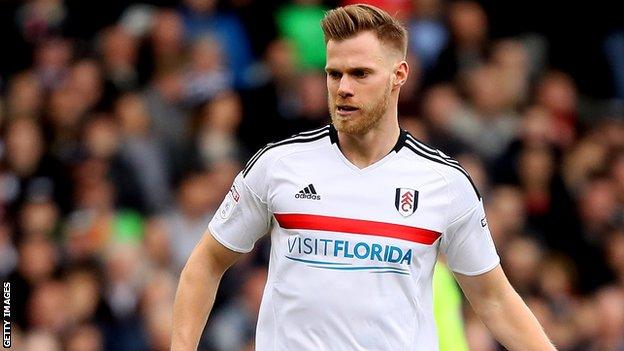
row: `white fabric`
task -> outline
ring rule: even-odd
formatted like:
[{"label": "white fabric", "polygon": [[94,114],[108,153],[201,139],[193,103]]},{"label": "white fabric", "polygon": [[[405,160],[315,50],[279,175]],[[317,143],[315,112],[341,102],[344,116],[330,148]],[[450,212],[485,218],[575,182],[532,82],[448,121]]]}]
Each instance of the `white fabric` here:
[{"label": "white fabric", "polygon": [[[256,339],[256,350],[438,350],[438,344],[432,308],[432,274],[439,250],[446,253],[449,267],[457,272],[470,275],[485,273],[500,263],[485,220],[482,204],[466,176],[446,162],[434,162],[417,154],[405,146],[365,169],[358,169],[343,156],[338,146],[328,136],[318,140],[300,143],[289,143],[266,150],[246,173],[237,175],[231,191],[209,225],[210,231],[219,242],[234,251],[249,252],[257,239],[270,232],[272,244],[268,279],[261,306]],[[376,234],[377,227],[417,228],[441,234],[440,238],[430,243],[394,237],[393,231]],[[278,220],[288,216],[315,216],[314,225],[329,226],[334,230],[319,229],[282,228]],[[409,203],[402,213],[394,206],[398,188],[401,195],[414,189],[419,193],[416,208],[409,216]],[[357,233],[331,226],[333,222],[351,223],[351,220],[369,221],[354,225]],[[320,199],[294,197],[312,184]]]}]

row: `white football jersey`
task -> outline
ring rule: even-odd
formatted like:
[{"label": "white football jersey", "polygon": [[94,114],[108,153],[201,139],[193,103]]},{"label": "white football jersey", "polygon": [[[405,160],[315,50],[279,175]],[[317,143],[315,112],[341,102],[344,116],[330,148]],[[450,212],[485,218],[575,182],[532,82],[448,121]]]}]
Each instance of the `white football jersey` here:
[{"label": "white football jersey", "polygon": [[256,350],[315,350],[438,350],[438,343],[432,307],[432,277],[439,250],[443,252],[451,269],[464,275],[478,275],[489,271],[498,265],[499,261],[487,224],[480,196],[465,170],[454,160],[442,153],[421,143],[404,131],[391,152],[381,160],[363,169],[357,168],[340,152],[336,130],[330,125],[317,130],[302,133],[285,140],[267,145],[252,157],[243,171],[237,176],[231,189],[209,225],[210,232],[220,243],[234,251],[249,252],[259,238],[270,232],[272,242],[268,275],[257,327]]}]

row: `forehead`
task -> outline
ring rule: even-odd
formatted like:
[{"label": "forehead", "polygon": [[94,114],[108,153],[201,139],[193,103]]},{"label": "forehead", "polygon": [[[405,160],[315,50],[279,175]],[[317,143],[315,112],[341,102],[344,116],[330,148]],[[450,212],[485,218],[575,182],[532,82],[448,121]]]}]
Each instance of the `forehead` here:
[{"label": "forehead", "polygon": [[327,44],[327,68],[340,69],[349,67],[376,66],[382,65],[388,61],[391,55],[387,52],[388,48],[381,43],[374,33],[369,31],[360,33],[353,37],[341,41],[329,40]]}]

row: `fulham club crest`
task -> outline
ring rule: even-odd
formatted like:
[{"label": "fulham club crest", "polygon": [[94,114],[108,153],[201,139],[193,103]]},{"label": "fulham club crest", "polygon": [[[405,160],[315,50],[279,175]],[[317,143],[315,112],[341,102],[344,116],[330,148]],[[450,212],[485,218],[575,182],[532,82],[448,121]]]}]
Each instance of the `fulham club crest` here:
[{"label": "fulham club crest", "polygon": [[414,213],[417,207],[418,203],[418,191],[413,189],[405,188],[396,188],[395,203],[395,207],[402,216],[407,217]]}]

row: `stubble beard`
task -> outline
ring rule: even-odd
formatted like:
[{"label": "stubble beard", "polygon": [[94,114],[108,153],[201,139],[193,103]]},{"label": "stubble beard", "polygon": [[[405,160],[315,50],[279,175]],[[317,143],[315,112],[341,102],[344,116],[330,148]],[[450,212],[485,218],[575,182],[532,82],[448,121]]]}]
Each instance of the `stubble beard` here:
[{"label": "stubble beard", "polygon": [[328,100],[332,123],[337,131],[352,135],[363,135],[378,125],[388,109],[390,97],[391,86],[388,85],[381,97],[371,104],[363,104],[359,106],[358,112],[361,116],[344,118],[337,115],[336,110],[336,105],[329,97]]}]

